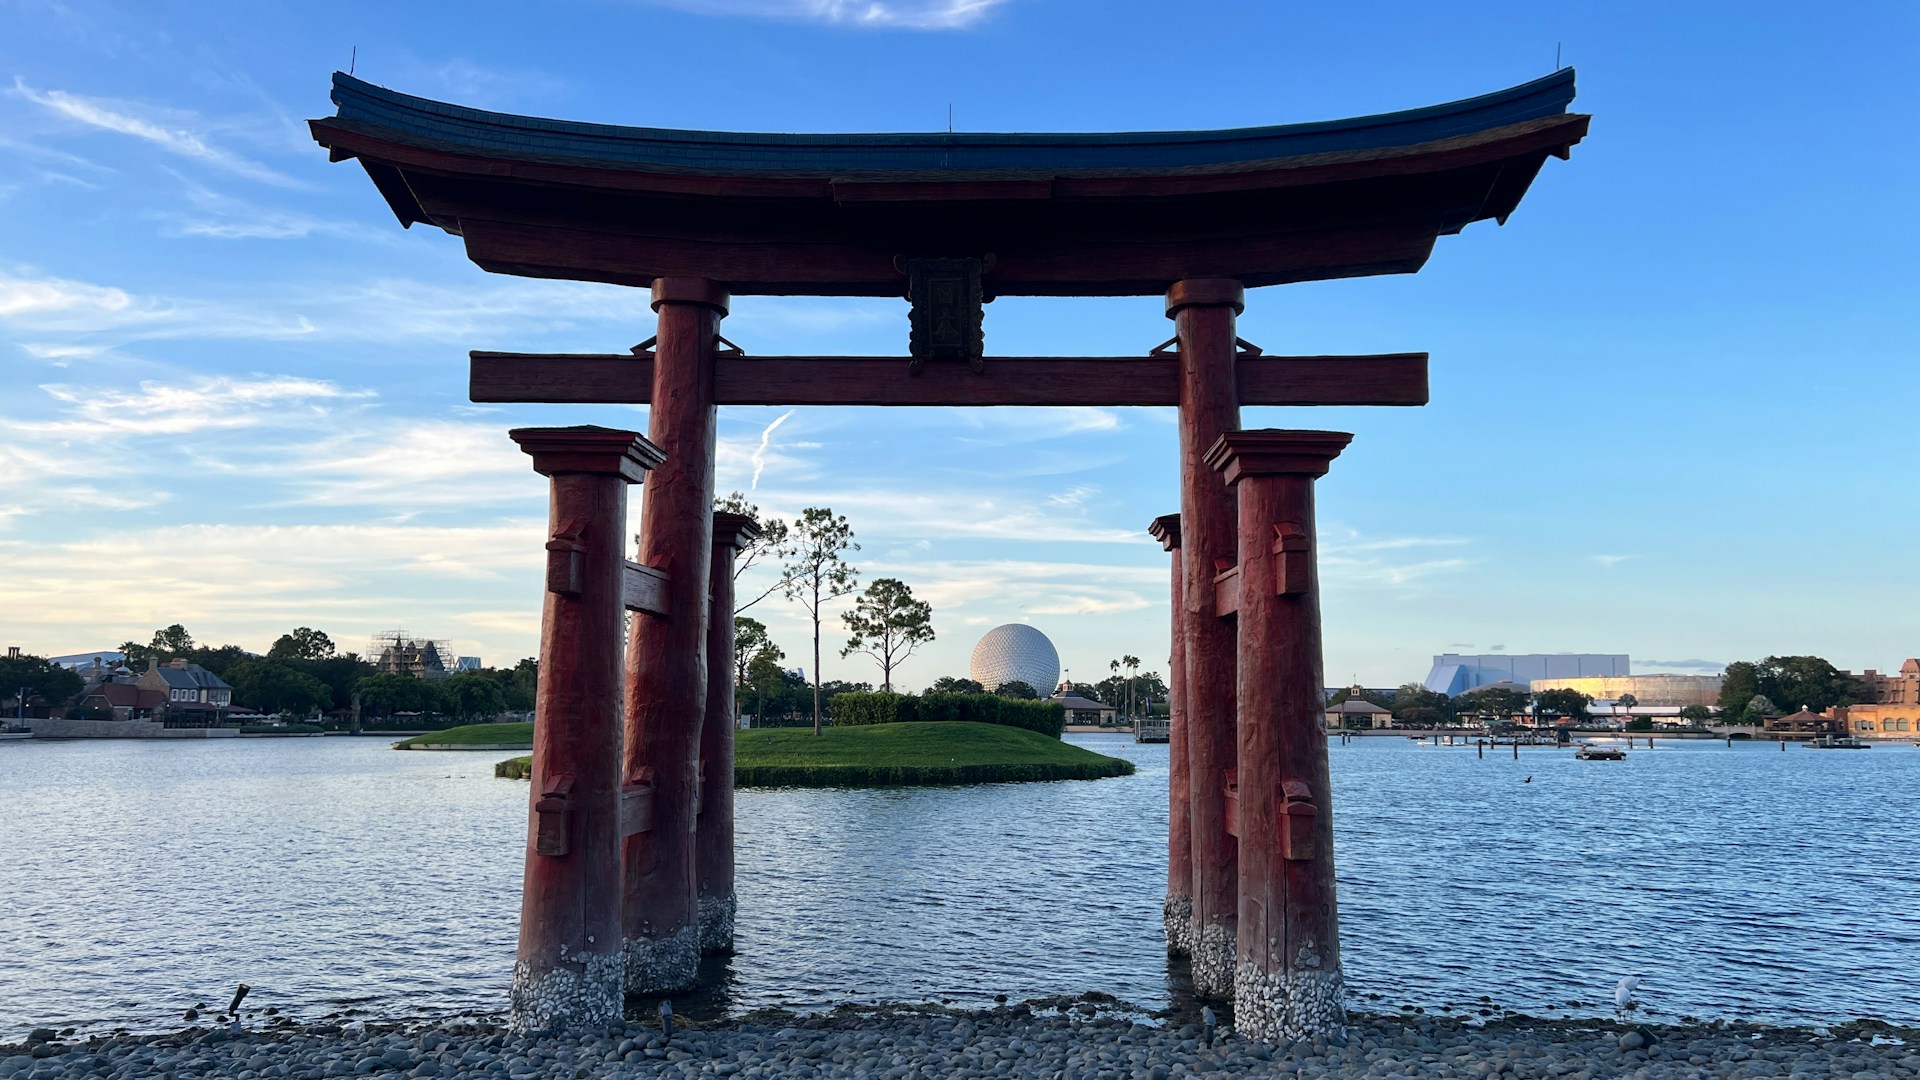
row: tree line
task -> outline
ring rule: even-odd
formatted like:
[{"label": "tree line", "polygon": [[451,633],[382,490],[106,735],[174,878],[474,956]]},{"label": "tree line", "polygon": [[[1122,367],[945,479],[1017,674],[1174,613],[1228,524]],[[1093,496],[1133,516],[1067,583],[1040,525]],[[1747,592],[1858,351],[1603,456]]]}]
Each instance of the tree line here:
[{"label": "tree line", "polygon": [[[408,674],[385,672],[352,651],[342,652],[326,633],[302,626],[278,637],[263,656],[232,644],[214,646],[200,643],[178,622],[155,632],[146,644],[131,640],[120,645],[126,664],[138,676],[150,661],[165,664],[177,659],[200,666],[232,686],[234,704],[265,713],[305,716],[327,713],[352,714],[357,701],[364,715],[389,718],[403,712],[464,722],[533,709],[538,663],[530,657],[509,668],[483,668],[454,674],[444,679],[421,679]],[[35,677],[35,696],[43,706],[59,707],[80,693],[84,684],[78,675],[41,658],[17,658],[12,664]],[[0,666],[0,686],[24,685],[10,667]]]}]

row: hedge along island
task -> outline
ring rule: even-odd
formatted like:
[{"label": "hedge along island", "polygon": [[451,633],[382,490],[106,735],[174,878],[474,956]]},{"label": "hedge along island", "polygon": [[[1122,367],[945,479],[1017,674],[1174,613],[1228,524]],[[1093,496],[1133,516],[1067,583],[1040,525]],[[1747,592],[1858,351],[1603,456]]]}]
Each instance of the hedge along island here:
[{"label": "hedge along island", "polygon": [[[1065,713],[1056,703],[997,698],[986,694],[939,694],[923,696],[860,692],[836,695],[831,702],[832,725],[816,738],[810,728],[757,728],[736,734],[735,781],[738,787],[866,787],[1095,779],[1133,774],[1134,764],[1060,742]],[[531,759],[516,758],[498,765],[496,776],[527,779]]]}]

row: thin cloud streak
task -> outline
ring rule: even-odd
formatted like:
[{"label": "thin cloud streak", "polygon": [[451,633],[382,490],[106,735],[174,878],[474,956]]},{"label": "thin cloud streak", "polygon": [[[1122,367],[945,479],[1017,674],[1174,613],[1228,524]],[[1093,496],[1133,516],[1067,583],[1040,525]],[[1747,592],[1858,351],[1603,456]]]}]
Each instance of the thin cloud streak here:
[{"label": "thin cloud streak", "polygon": [[171,154],[199,161],[242,177],[283,187],[305,187],[302,183],[269,167],[215,145],[200,133],[137,114],[136,110],[153,111],[148,107],[82,96],[59,90],[37,91],[27,85],[22,77],[15,76],[13,93],[80,124],[136,138],[154,145]]},{"label": "thin cloud streak", "polygon": [[766,466],[770,441],[773,434],[783,423],[793,416],[796,410],[789,409],[771,422],[761,433],[759,443],[752,456],[753,471],[749,490],[757,490],[763,472]]}]

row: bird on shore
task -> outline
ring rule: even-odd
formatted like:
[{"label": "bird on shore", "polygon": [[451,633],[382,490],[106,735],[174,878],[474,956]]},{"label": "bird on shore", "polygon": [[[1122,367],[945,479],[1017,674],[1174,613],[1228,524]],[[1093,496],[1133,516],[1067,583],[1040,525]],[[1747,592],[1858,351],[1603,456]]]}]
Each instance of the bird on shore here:
[{"label": "bird on shore", "polygon": [[1633,998],[1634,992],[1641,980],[1640,976],[1625,976],[1619,980],[1614,993],[1614,999],[1618,1016],[1623,1019],[1638,1007]]}]

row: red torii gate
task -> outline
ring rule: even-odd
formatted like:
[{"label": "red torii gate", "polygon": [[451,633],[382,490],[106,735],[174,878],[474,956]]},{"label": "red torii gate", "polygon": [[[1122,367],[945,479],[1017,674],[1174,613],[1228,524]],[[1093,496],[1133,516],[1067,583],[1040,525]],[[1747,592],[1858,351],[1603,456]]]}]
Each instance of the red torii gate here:
[{"label": "red torii gate", "polygon": [[[1439,236],[1512,213],[1548,156],[1565,157],[1586,132],[1569,69],[1521,86],[1453,104],[1350,120],[1225,131],[1088,134],[755,135],[572,123],[494,113],[402,95],[335,73],[336,115],[310,123],[335,160],[358,159],[403,225],[426,222],[462,238],[472,261],[489,271],[650,287],[658,330],[628,355],[472,354],[470,397],[479,402],[648,403],[649,437],[594,427],[513,431],[553,489],[527,869],[511,1023],[522,1031],[597,1024],[618,1016],[622,994],[664,994],[692,985],[700,953],[732,949],[730,563],[753,523],[711,512],[716,405],[1177,405],[1182,462],[1180,508],[1150,530],[1174,553],[1173,745],[1166,930],[1169,949],[1190,954],[1197,993],[1234,1002],[1239,1029],[1258,1038],[1293,1038],[1338,1026],[1344,1015],[1335,900],[1311,485],[1351,437],[1335,432],[1239,430],[1241,405],[1425,404],[1426,355],[1267,357],[1235,334],[1247,286],[1419,270]],[[902,296],[910,299],[910,357],[748,357],[719,334],[733,294]],[[1158,295],[1176,335],[1143,357],[983,357],[982,305],[997,295]],[[618,535],[626,486],[645,478],[638,559],[625,560]],[[619,652],[621,612],[634,620],[623,680]]]}]

